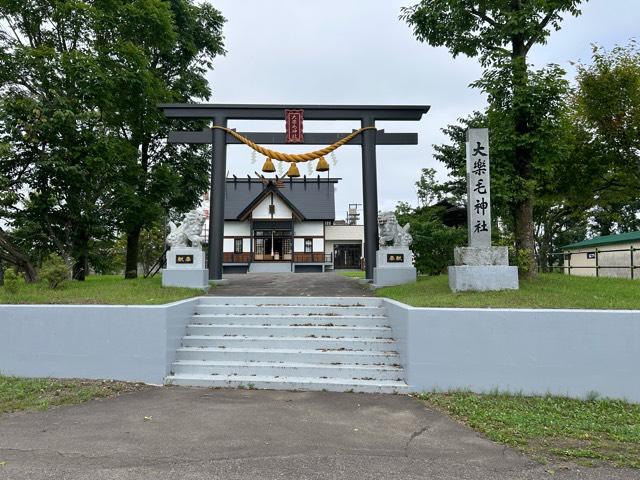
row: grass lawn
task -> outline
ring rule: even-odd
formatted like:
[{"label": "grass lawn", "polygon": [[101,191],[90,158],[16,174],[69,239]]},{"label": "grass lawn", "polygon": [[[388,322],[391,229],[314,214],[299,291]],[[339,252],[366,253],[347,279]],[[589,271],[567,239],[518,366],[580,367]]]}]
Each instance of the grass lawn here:
[{"label": "grass lawn", "polygon": [[142,384],[107,381],[73,380],[41,379],[28,379],[12,377],[0,376],[0,414],[23,410],[45,410],[53,406],[82,403],[95,398],[109,397],[122,393],[137,391],[148,387]]},{"label": "grass lawn", "polygon": [[640,405],[634,405],[616,400],[602,400],[584,401],[558,397],[530,397],[499,394],[480,395],[464,392],[446,394],[432,393],[417,396],[429,405],[450,415],[482,433],[492,440],[518,449],[544,462],[552,460],[571,460],[581,464],[594,465],[601,463],[610,463],[619,467],[640,468]]},{"label": "grass lawn", "polygon": [[365,272],[360,270],[339,270],[336,272],[343,276],[351,278],[362,278],[362,280],[365,276]]},{"label": "grass lawn", "polygon": [[121,276],[104,275],[106,276],[88,276],[85,282],[75,281],[68,281],[53,291],[44,281],[33,284],[22,283],[18,292],[14,294],[7,292],[5,288],[0,287],[0,304],[104,304],[137,305],[162,304],[201,295],[203,291],[183,288],[162,288],[160,276],[146,279],[142,278],[126,280]]},{"label": "grass lawn", "polygon": [[452,293],[448,286],[447,275],[418,277],[418,283],[384,288],[375,291],[377,295],[394,299],[416,307],[423,307],[534,308],[573,308],[596,309],[640,309],[640,280],[570,276],[561,274],[541,274],[536,279],[520,281],[520,290],[514,291]]}]

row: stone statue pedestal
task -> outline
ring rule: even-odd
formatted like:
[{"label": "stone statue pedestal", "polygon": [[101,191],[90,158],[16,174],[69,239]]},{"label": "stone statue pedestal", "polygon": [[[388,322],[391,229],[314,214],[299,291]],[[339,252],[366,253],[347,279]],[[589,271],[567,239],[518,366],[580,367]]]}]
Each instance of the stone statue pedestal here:
[{"label": "stone statue pedestal", "polygon": [[166,287],[181,287],[203,289],[207,289],[209,285],[209,273],[205,265],[204,251],[199,247],[172,247],[167,253],[167,268],[162,270],[162,285]]},{"label": "stone statue pedestal", "polygon": [[409,247],[382,247],[376,253],[377,266],[374,269],[373,287],[380,287],[397,285],[416,282],[417,277],[417,273],[412,261],[412,253]]},{"label": "stone statue pedestal", "polygon": [[455,292],[472,291],[493,291],[519,288],[518,271],[517,267],[508,265],[508,247],[459,247],[454,249],[454,258],[455,266],[448,267],[448,279],[451,290]]}]

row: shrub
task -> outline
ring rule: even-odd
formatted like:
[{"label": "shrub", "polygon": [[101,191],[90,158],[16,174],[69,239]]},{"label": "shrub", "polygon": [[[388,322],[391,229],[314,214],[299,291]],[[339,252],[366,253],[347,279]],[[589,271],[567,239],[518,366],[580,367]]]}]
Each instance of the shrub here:
[{"label": "shrub", "polygon": [[55,254],[51,254],[43,263],[40,273],[41,277],[47,280],[48,284],[51,289],[54,289],[61,285],[65,280],[69,279],[69,269],[63,258]]},{"label": "shrub", "polygon": [[509,248],[509,261],[510,265],[518,266],[519,276],[525,276],[529,274],[535,268],[535,264],[533,263],[528,251],[524,249],[517,249],[511,245]]},{"label": "shrub", "polygon": [[4,273],[4,286],[5,290],[9,293],[14,294],[18,293],[20,287],[21,279],[13,268],[8,268]]}]

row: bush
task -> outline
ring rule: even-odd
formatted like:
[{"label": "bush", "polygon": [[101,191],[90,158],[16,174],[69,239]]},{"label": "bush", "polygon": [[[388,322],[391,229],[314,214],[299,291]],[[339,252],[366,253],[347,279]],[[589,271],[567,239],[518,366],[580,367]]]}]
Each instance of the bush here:
[{"label": "bush", "polygon": [[4,286],[5,290],[9,293],[14,294],[18,293],[21,283],[21,279],[13,268],[9,268],[4,271]]},{"label": "bush", "polygon": [[509,261],[510,265],[518,266],[518,271],[520,276],[526,276],[535,269],[535,264],[533,263],[528,251],[524,249],[517,249],[511,245],[509,248]]},{"label": "bush", "polygon": [[41,277],[47,280],[48,284],[51,289],[55,289],[70,277],[69,273],[69,269],[63,258],[55,254],[51,254],[43,263],[40,273]]}]

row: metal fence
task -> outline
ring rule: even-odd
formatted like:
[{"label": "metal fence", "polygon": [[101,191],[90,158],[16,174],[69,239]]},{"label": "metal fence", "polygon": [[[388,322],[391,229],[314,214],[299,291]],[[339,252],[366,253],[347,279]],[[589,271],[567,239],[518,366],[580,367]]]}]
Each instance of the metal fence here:
[{"label": "metal fence", "polygon": [[[618,277],[635,279],[640,277],[640,273],[636,271],[640,266],[640,248],[631,246],[626,248],[600,250],[596,248],[594,250],[575,252],[559,252],[550,254],[546,260],[546,268],[551,271],[560,271],[564,273],[589,276],[588,270],[592,270],[593,276]],[[540,267],[544,267],[541,262]]]}]

